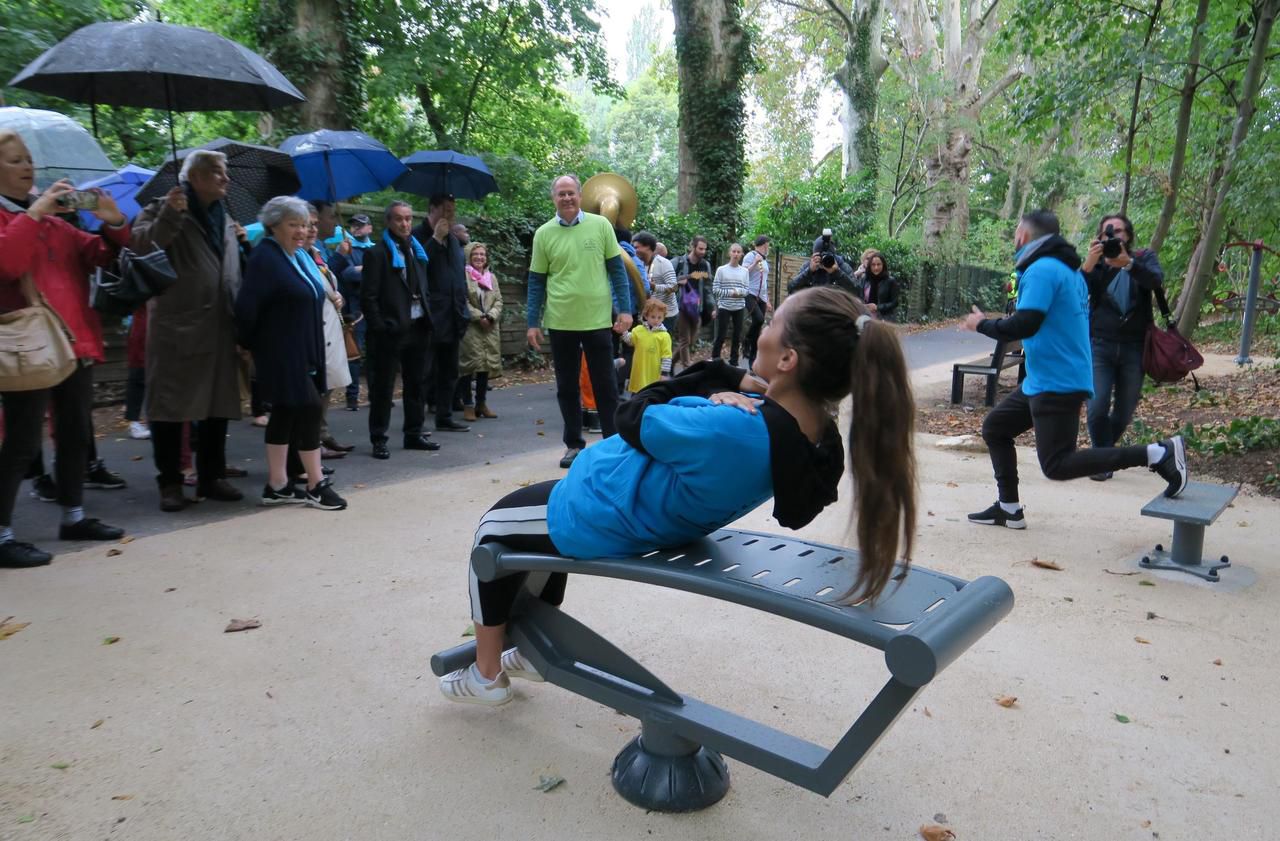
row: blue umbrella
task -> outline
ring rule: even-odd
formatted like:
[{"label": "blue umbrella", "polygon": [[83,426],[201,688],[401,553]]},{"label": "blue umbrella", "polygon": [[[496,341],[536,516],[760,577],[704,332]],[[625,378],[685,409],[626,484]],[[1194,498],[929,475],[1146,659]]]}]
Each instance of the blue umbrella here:
[{"label": "blue umbrella", "polygon": [[302,185],[297,195],[303,199],[333,202],[361,194],[381,190],[407,172],[406,167],[381,143],[359,131],[318,130],[314,132],[292,136],[280,144],[280,149],[291,156]]},{"label": "blue umbrella", "polygon": [[[126,218],[133,220],[142,210],[135,197],[141,187],[155,175],[155,171],[146,169],[129,163],[114,174],[77,184],[77,188],[83,190],[98,188],[111,195]],[[85,230],[96,231],[102,222],[95,216],[87,211],[80,211],[80,216]]]},{"label": "blue umbrella", "polygon": [[410,169],[393,183],[395,189],[424,196],[447,195],[465,199],[479,199],[490,193],[499,192],[496,181],[487,166],[479,158],[450,151],[420,151],[400,160]]}]

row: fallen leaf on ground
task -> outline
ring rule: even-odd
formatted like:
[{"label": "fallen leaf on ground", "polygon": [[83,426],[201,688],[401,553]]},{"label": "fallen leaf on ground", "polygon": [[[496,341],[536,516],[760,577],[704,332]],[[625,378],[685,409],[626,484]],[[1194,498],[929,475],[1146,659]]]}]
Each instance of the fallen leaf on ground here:
[{"label": "fallen leaf on ground", "polygon": [[232,619],[224,630],[225,633],[244,631],[261,627],[261,621],[254,619]]},{"label": "fallen leaf on ground", "polygon": [[1145,586],[1152,587],[1156,586],[1154,582],[1145,579],[1138,582],[1139,586]]},{"label": "fallen leaf on ground", "polygon": [[142,461],[144,457],[140,455],[136,455],[131,457],[131,461]]},{"label": "fallen leaf on ground", "polygon": [[1219,658],[1220,659],[1214,659],[1211,663],[1216,666],[1221,666],[1223,665],[1223,661]]},{"label": "fallen leaf on ground", "polygon": [[1132,576],[1137,575],[1140,573],[1136,571],[1128,572],[1119,572],[1113,571],[1109,569],[1104,568],[1103,571],[1105,573],[1118,576]]},{"label": "fallen leaf on ground", "polygon": [[537,433],[538,436],[545,436],[545,432],[544,432],[540,430]]},{"label": "fallen leaf on ground", "polygon": [[1114,714],[1114,717],[1117,722],[1124,724],[1131,723],[1131,718],[1126,715],[1122,714]]},{"label": "fallen leaf on ground", "polygon": [[123,554],[122,550],[115,548],[107,550],[106,555],[108,557],[114,557],[119,556]]},{"label": "fallen leaf on ground", "polygon": [[108,636],[103,639],[102,645],[112,645],[120,641],[121,638],[117,636]]},{"label": "fallen leaf on ground", "polygon": [[133,536],[123,536],[119,541],[120,544],[127,544],[133,542],[136,538]]},{"label": "fallen leaf on ground", "polygon": [[368,486],[366,483],[355,483],[351,486],[356,489],[362,489]]},{"label": "fallen leaf on ground", "polygon": [[535,424],[537,425],[541,425],[545,424],[545,420],[540,418],[535,420]]},{"label": "fallen leaf on ground", "polygon": [[1152,823],[1150,820],[1143,820],[1140,825],[1141,828],[1149,828]]},{"label": "fallen leaf on ground", "polygon": [[1016,696],[1003,695],[996,698],[995,700],[998,705],[1007,708],[1012,708],[1018,700]]},{"label": "fallen leaf on ground", "polygon": [[105,723],[103,719],[98,719],[91,725],[90,729],[97,729]]},{"label": "fallen leaf on ground", "polygon": [[924,707],[926,708],[923,708],[923,714],[927,717],[932,718],[932,715],[928,707]]},{"label": "fallen leaf on ground", "polygon": [[462,633],[462,637],[471,637],[475,636],[475,629],[474,624],[469,624]]},{"label": "fallen leaf on ground", "polygon": [[1157,614],[1149,610],[1146,615],[1147,620],[1153,620],[1159,618],[1158,614]]},{"label": "fallen leaf on ground", "polygon": [[919,830],[920,837],[926,841],[949,841],[956,838],[955,832],[945,827],[935,824],[927,824],[921,826]]},{"label": "fallen leaf on ground", "polygon": [[14,617],[10,617],[0,622],[0,640],[5,640],[27,627],[31,623],[11,623],[8,621]]},{"label": "fallen leaf on ground", "polygon": [[114,801],[125,801],[133,799],[133,795],[126,794],[124,795],[117,795],[110,797]]},{"label": "fallen leaf on ground", "polygon": [[951,488],[956,488],[960,486],[954,481],[947,481],[945,484],[946,487]]},{"label": "fallen leaf on ground", "polygon": [[549,792],[562,784],[566,782],[564,778],[558,775],[554,775],[548,776],[544,775],[540,775],[539,784],[534,788],[544,793]]},{"label": "fallen leaf on ground", "polygon": [[69,768],[70,764],[66,762],[55,762],[50,765],[51,768],[59,770],[65,770]]},{"label": "fallen leaf on ground", "polygon": [[1031,565],[1039,568],[1058,571],[1062,571],[1064,568],[1055,562],[1049,561],[1043,561],[1037,558],[1038,559],[1032,559]]},{"label": "fallen leaf on ground", "polygon": [[179,588],[173,587],[169,587],[164,590],[165,593],[173,592],[177,590]]},{"label": "fallen leaf on ground", "polygon": [[1151,644],[1149,640],[1140,636],[1135,636],[1134,641],[1140,644],[1145,645],[1149,645]]},{"label": "fallen leaf on ground", "polygon": [[18,823],[30,823],[35,820],[35,816],[31,815],[24,816],[20,816],[17,820]]}]

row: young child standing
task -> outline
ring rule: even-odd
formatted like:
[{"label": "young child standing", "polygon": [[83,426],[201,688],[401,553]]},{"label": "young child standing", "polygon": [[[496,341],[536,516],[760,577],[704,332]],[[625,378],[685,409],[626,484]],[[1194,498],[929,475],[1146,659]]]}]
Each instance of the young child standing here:
[{"label": "young child standing", "polygon": [[629,389],[634,394],[652,383],[670,376],[672,368],[672,339],[663,322],[666,316],[667,307],[663,300],[651,296],[644,305],[641,324],[622,336],[623,341],[634,349]]}]

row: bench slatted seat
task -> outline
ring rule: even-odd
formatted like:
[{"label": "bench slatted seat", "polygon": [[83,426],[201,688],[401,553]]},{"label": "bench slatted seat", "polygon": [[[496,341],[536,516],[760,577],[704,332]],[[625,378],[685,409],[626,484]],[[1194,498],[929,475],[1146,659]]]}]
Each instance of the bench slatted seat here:
[{"label": "bench slatted seat", "polygon": [[953,365],[953,374],[951,394],[951,404],[959,404],[963,402],[964,378],[970,375],[986,377],[985,406],[993,406],[1000,373],[1007,368],[1019,366],[1019,383],[1025,375],[1025,360],[1021,341],[1006,342],[998,340],[990,356],[979,358],[966,363],[957,363]]},{"label": "bench slatted seat", "polygon": [[[970,582],[916,566],[899,570],[877,604],[841,605],[830,600],[848,589],[856,574],[858,553],[845,548],[750,531],[724,529],[687,546],[634,558],[583,560],[509,550],[496,542],[475,548],[471,560],[478,577],[486,581],[522,571],[596,575],[667,587],[732,602],[810,625],[883,651],[890,676],[887,682],[834,748],[828,749],[677,692],[608,641],[565,613],[522,590],[508,627],[511,638],[547,681],[641,720],[642,732],[614,759],[614,787],[633,804],[657,811],[685,811],[704,808],[719,800],[729,787],[722,753],[827,797],[849,775],[923,687],[1010,611],[1014,598],[1006,582],[988,575]],[[473,640],[433,656],[431,666],[437,676],[469,665],[476,658]]]}]

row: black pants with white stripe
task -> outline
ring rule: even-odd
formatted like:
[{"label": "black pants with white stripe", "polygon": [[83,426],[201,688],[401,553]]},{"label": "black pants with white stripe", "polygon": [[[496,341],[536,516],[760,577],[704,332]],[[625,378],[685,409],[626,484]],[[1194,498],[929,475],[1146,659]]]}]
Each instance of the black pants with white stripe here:
[{"label": "black pants with white stripe", "polygon": [[[514,550],[548,554],[560,554],[549,536],[546,515],[547,502],[556,481],[552,480],[521,488],[500,499],[482,518],[472,546],[499,541]],[[478,624],[488,626],[505,624],[521,587],[527,584],[529,590],[551,605],[561,605],[568,576],[562,573],[520,573],[489,582],[480,581],[469,565],[469,588],[473,620]]]}]

